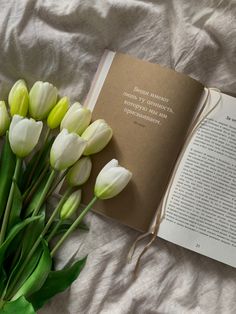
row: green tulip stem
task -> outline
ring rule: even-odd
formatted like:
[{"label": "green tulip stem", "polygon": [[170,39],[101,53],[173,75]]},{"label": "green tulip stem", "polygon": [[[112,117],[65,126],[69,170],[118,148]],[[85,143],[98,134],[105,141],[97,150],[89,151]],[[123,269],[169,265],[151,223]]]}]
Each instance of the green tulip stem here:
[{"label": "green tulip stem", "polygon": [[6,302],[7,301],[5,301],[1,299],[0,300],[0,309],[2,309],[2,308]]},{"label": "green tulip stem", "polygon": [[61,225],[62,224],[62,220],[60,219],[56,224],[48,236],[46,240],[47,242],[51,241],[51,240],[54,236]]},{"label": "green tulip stem", "polygon": [[81,213],[78,217],[66,232],[57,243],[51,252],[51,256],[53,257],[56,252],[60,247],[63,243],[70,235],[79,225],[84,217],[92,207],[97,200],[98,199],[95,195],[93,198],[87,206],[83,209]]},{"label": "green tulip stem", "polygon": [[49,191],[47,197],[49,197],[53,192],[56,188],[61,182],[65,177],[66,176],[68,172],[71,167],[70,167],[65,170],[65,171],[61,173],[58,179],[58,180],[55,181],[55,182]]},{"label": "green tulip stem", "polygon": [[50,217],[47,223],[42,232],[42,236],[44,236],[55,219],[58,214],[60,213],[61,209],[68,197],[71,193],[72,189],[72,187],[68,187],[66,191],[60,201]]},{"label": "green tulip stem", "polygon": [[[35,161],[31,172],[27,181],[26,186],[30,185],[31,182],[36,169],[41,158],[42,156],[43,150],[44,149],[40,149],[40,151],[35,152],[37,153],[37,157]],[[49,128],[48,127],[44,137],[42,145],[42,148],[44,148],[43,147],[47,142],[50,135],[51,129]]]},{"label": "green tulip stem", "polygon": [[52,223],[56,216],[60,211],[63,205],[71,192],[72,188],[73,187],[69,187],[63,196],[55,209],[49,219],[46,225],[34,244],[26,257],[21,267],[15,277],[9,289],[8,294],[12,292],[17,282],[25,268],[27,266],[35,251],[37,249]]},{"label": "green tulip stem", "polygon": [[35,191],[36,190],[43,179],[47,171],[48,171],[49,165],[46,165],[40,175],[35,182],[33,182],[29,188],[24,192],[23,197],[23,201],[24,205],[27,205],[31,199]]},{"label": "green tulip stem", "polygon": [[54,169],[53,168],[49,177],[43,190],[38,202],[32,214],[32,216],[36,216],[38,213],[41,207],[44,202],[50,188],[53,183],[54,180],[57,173],[58,172]]},{"label": "green tulip stem", "polygon": [[9,218],[13,200],[14,194],[15,184],[17,181],[19,177],[20,172],[22,163],[22,159],[18,157],[17,156],[16,162],[14,174],[12,180],[12,182],[8,198],[7,203],[4,214],[3,221],[1,229],[0,238],[0,245],[4,242],[7,229],[8,223]]}]

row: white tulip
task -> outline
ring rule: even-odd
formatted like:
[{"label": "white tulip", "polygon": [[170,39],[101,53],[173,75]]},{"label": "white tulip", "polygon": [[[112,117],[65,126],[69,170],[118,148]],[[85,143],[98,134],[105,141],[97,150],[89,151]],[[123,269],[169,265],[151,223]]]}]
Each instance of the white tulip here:
[{"label": "white tulip", "polygon": [[112,198],[121,192],[126,186],[130,180],[132,176],[132,174],[130,171],[123,167],[119,166],[117,159],[113,159],[105,165],[98,175],[96,180],[94,192],[96,197],[100,199],[108,199]]},{"label": "white tulip", "polygon": [[90,158],[88,157],[83,157],[77,161],[72,167],[69,171],[66,177],[68,183],[72,186],[79,186],[84,184],[88,179],[90,175],[92,167],[92,163]]},{"label": "white tulip", "polygon": [[87,140],[87,146],[84,152],[84,155],[88,156],[89,155],[94,154],[101,151],[108,143],[111,139],[113,133],[111,128],[103,119],[99,119],[95,121],[94,121],[83,133],[81,137],[86,140]]},{"label": "white tulip", "polygon": [[88,126],[90,124],[91,118],[91,112],[89,109],[85,108],[82,107],[79,102],[75,102],[69,109],[65,115],[61,123],[61,129],[66,128],[69,132],[73,132],[79,134],[77,135],[81,135]]},{"label": "white tulip", "polygon": [[60,213],[60,218],[63,220],[69,219],[74,213],[78,208],[80,204],[81,198],[81,190],[78,190],[74,192],[70,194],[70,195],[63,205],[63,206]]},{"label": "white tulip", "polygon": [[24,118],[23,117],[18,115],[14,115],[11,122],[9,130],[9,137],[10,145],[12,150],[17,156],[21,158],[25,157],[30,154],[30,152],[34,149],[37,144],[42,130],[43,124],[41,121],[36,122],[36,121],[32,119]]},{"label": "white tulip", "polygon": [[37,81],[33,86],[30,91],[29,96],[29,112],[31,116],[32,117],[37,120],[42,120],[46,118],[51,110],[55,105],[57,100],[57,96],[58,92],[56,87],[55,87],[51,84],[47,82]]},{"label": "white tulip", "polygon": [[10,120],[9,115],[7,111],[6,106],[4,101],[0,101],[0,136],[4,135],[8,129],[10,124]]},{"label": "white tulip", "polygon": [[81,156],[86,146],[86,141],[81,138],[81,137],[74,133],[70,133],[65,129],[63,129],[57,136],[52,146],[50,153],[50,162],[52,167],[57,170],[64,170],[73,165]]}]

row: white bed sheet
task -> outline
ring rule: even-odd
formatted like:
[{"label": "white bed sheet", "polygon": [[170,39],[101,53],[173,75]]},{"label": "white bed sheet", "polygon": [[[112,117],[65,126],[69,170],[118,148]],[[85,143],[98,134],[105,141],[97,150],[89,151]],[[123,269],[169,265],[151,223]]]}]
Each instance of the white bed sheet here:
[{"label": "white bed sheet", "polygon": [[[72,101],[82,100],[87,93],[96,68],[105,48],[131,54],[140,58],[165,65],[192,76],[210,87],[217,87],[226,92],[236,93],[236,1],[184,1],[90,0],[50,0],[38,0],[26,1],[0,0],[0,98],[6,98],[12,83],[19,78],[24,78],[30,86],[37,80],[51,81],[59,88],[61,95],[69,95]],[[140,274],[135,282],[132,278],[132,271],[135,261],[127,265],[125,261],[128,250],[137,234],[132,230],[91,213],[87,219],[90,229],[88,234],[75,233],[57,257],[59,268],[70,260],[89,254],[86,266],[79,278],[65,293],[59,295],[40,311],[41,314],[74,314],[83,313],[87,314],[108,313],[118,314],[143,313],[177,314],[190,313],[199,314],[236,313],[236,270],[220,263],[158,239],[142,260]],[[141,242],[135,256],[136,258],[145,242]]]}]

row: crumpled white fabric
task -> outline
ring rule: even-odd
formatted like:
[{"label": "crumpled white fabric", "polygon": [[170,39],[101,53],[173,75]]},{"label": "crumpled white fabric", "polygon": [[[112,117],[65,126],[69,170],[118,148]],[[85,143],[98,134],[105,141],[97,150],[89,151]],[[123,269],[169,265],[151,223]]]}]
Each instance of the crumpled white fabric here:
[{"label": "crumpled white fabric", "polygon": [[[35,0],[27,1],[1,0],[0,21],[0,93],[2,100],[6,98],[12,84],[19,78],[24,78],[30,86],[37,80],[44,80],[54,83],[59,89],[61,96],[66,95],[73,101],[82,100],[88,91],[99,61],[105,48],[131,54],[140,58],[165,65],[192,76],[210,87],[217,87],[226,92],[236,93],[236,1],[179,1],[97,0],[63,0]],[[139,276],[134,282],[132,276],[135,259],[145,242],[140,243],[132,264],[126,264],[126,256],[130,246],[138,233],[105,218],[90,213],[87,220],[91,230],[87,233],[75,233],[57,257],[57,268],[61,267],[69,261],[83,256],[89,253],[86,266],[77,281],[64,293],[57,296],[38,313],[43,314],[76,314],[80,313],[91,314],[103,313],[126,314],[130,313],[165,314],[236,313],[236,270],[230,267],[162,240],[158,239],[142,260]]]}]

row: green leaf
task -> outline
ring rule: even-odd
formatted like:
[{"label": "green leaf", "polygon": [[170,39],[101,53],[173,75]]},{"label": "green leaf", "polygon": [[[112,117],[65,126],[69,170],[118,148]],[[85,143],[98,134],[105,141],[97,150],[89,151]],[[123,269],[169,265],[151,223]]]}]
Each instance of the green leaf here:
[{"label": "green leaf", "polygon": [[14,284],[13,291],[11,285],[12,281],[18,272],[22,264],[22,260],[21,258],[15,266],[10,275],[6,286],[5,287],[5,288],[7,292],[7,296],[9,296],[9,292],[13,296],[22,285],[29,277],[32,273],[37,265],[39,260],[42,253],[42,248],[40,247],[38,247],[31,258],[29,262],[22,272],[22,273],[16,284],[15,286]]},{"label": "green leaf", "polygon": [[[36,151],[30,161],[29,161],[23,174],[23,178],[21,186],[22,190],[22,191],[26,191],[29,186],[29,183],[31,182],[31,183],[35,181],[43,170],[49,159],[49,153],[53,142],[55,138],[56,137],[53,137],[43,145],[44,146],[39,149],[41,150]],[[37,164],[37,166],[32,177],[30,181],[28,182],[30,178],[31,173],[35,167],[35,162],[37,162],[39,153],[40,154],[41,154],[40,158]]]},{"label": "green leaf", "polygon": [[0,284],[0,295],[2,295],[3,291],[4,290],[7,277],[5,270],[2,268],[0,271],[0,279],[1,277]]},{"label": "green leaf", "polygon": [[47,142],[44,147],[43,150],[42,157],[41,155],[40,161],[36,169],[33,179],[34,182],[43,170],[46,164],[47,165],[49,162],[49,155],[51,148],[52,145],[54,141],[55,137],[55,136],[48,141]]},{"label": "green leaf", "polygon": [[16,182],[13,182],[14,186],[14,190],[13,201],[11,210],[8,223],[8,232],[10,231],[12,227],[21,221],[20,217],[22,206],[22,198],[21,193]]},{"label": "green leaf", "polygon": [[[20,191],[16,182],[13,182],[14,186],[14,191],[12,207],[10,213],[7,230],[7,233],[8,235],[13,226],[21,222],[20,216],[22,207],[22,199]],[[8,249],[7,255],[12,259],[12,254],[15,253],[21,242],[21,236],[23,235],[19,234],[17,238],[15,238],[11,245]],[[12,266],[11,265],[11,260],[9,264],[8,262],[8,267]]]},{"label": "green leaf", "polygon": [[8,138],[8,134],[6,134],[5,139],[5,141],[3,145],[1,157],[0,162],[0,201],[1,199],[0,206],[0,221],[5,209],[8,198],[9,193],[15,168],[16,160],[16,158],[11,149]]},{"label": "green leaf", "polygon": [[[59,236],[57,235],[63,234],[68,230],[73,223],[75,221],[67,219],[69,220],[64,220],[61,224],[54,236]],[[88,226],[83,222],[80,223],[78,228],[82,230],[87,231],[89,230]],[[56,223],[60,220],[55,220],[55,221],[52,225],[48,232],[49,235],[54,227],[55,227]]]},{"label": "green leaf", "polygon": [[48,180],[50,173],[47,173],[39,186],[32,198],[31,201],[26,210],[24,213],[24,217],[28,217],[34,210],[38,203],[44,189],[45,185]]},{"label": "green leaf", "polygon": [[[22,238],[21,239],[21,247],[20,254],[15,265],[11,265],[11,271],[7,285],[9,286],[11,282],[14,277],[18,272],[20,268],[32,247],[40,235],[44,227],[45,217],[45,211],[43,211],[39,219],[30,224],[26,229]],[[42,251],[41,247],[37,247],[39,248],[36,250],[27,266],[24,270],[14,289],[18,289],[27,278],[28,278],[35,268],[39,260],[41,253],[42,255]]]},{"label": "green leaf", "polygon": [[18,299],[14,301],[6,302],[3,307],[4,308],[0,309],[0,314],[36,314],[33,307],[31,303],[29,303],[23,296]]},{"label": "green leaf", "polygon": [[22,241],[22,247],[21,258],[25,259],[24,258],[28,255],[28,253],[36,241],[43,230],[44,229],[45,221],[45,205],[43,205],[42,209],[43,209],[40,213],[40,218],[36,221],[34,222],[26,228]]},{"label": "green leaf", "polygon": [[22,296],[28,297],[35,292],[36,292],[41,288],[45,281],[51,269],[52,263],[52,259],[47,244],[45,240],[44,239],[42,243],[43,245],[43,252],[37,265],[34,271],[24,283],[11,300],[14,300]]},{"label": "green leaf", "polygon": [[14,226],[9,233],[6,239],[0,247],[0,270],[1,270],[4,260],[6,250],[7,250],[13,240],[19,233],[22,230],[28,225],[34,221],[40,219],[40,216],[37,216],[29,218],[26,219],[22,222]]},{"label": "green leaf", "polygon": [[32,304],[36,311],[37,310],[43,306],[47,301],[57,294],[67,289],[79,275],[85,265],[87,257],[85,257],[85,258],[74,263],[71,267],[67,267],[61,270],[57,271],[51,271],[48,276],[44,284],[41,288],[41,289],[36,292],[29,297],[28,299]]}]

